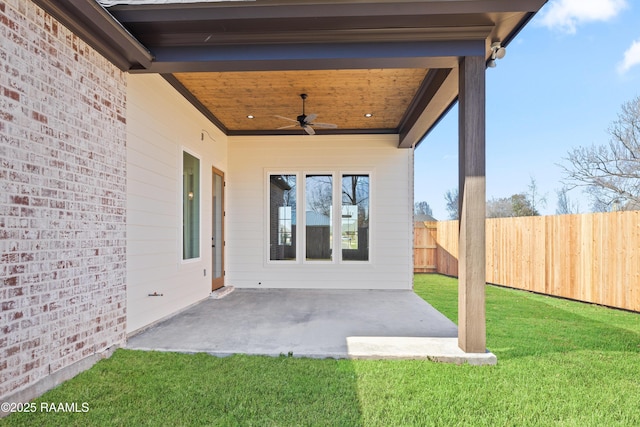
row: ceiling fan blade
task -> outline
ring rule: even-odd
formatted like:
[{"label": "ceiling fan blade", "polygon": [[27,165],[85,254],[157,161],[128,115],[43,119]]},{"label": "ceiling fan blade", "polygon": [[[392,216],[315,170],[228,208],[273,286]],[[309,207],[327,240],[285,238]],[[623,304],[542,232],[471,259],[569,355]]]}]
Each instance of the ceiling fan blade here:
[{"label": "ceiling fan blade", "polygon": [[311,126],[320,127],[318,128],[335,129],[339,127],[335,124],[325,123],[312,123]]},{"label": "ceiling fan blade", "polygon": [[291,124],[293,125],[289,125],[276,128],[278,130],[284,129],[291,128],[298,126],[297,124]]},{"label": "ceiling fan blade", "polygon": [[278,115],[274,115],[274,117],[275,117],[285,120],[293,122],[298,123],[298,121],[294,119],[293,119]]},{"label": "ceiling fan blade", "polygon": [[306,122],[304,123],[310,124],[318,115],[314,113],[313,114],[309,114],[309,115],[305,117],[304,121]]},{"label": "ceiling fan blade", "polygon": [[311,126],[307,125],[306,124],[303,128],[307,134],[311,135],[315,135],[315,131],[314,130]]}]

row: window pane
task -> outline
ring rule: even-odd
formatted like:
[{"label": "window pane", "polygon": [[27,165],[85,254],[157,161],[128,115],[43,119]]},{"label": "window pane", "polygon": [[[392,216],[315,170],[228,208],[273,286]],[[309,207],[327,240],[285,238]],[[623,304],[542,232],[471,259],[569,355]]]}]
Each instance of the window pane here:
[{"label": "window pane", "polygon": [[369,231],[369,175],[343,175],[342,180],[342,207],[341,230],[341,237],[342,259],[349,261],[369,261],[369,247],[368,243]]},{"label": "window pane", "polygon": [[296,175],[279,175],[270,175],[270,215],[270,260],[296,260]]},{"label": "window pane", "polygon": [[306,208],[305,219],[306,228],[305,232],[306,242],[306,260],[332,260],[332,196],[333,188],[331,175],[307,175],[305,181]]},{"label": "window pane", "polygon": [[224,212],[223,208],[224,200],[224,177],[216,171],[212,175],[213,198],[212,203],[212,229],[213,233],[212,238],[212,264],[213,274],[212,279],[221,279],[224,274],[224,262],[223,258],[224,240]]},{"label": "window pane", "polygon": [[199,215],[200,207],[200,160],[184,151],[183,156],[183,259],[191,259],[200,257],[200,219]]}]

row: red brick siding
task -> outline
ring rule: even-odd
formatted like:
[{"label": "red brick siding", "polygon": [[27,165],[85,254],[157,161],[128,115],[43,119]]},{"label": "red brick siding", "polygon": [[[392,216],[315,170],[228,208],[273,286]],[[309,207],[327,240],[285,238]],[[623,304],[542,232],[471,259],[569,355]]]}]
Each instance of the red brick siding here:
[{"label": "red brick siding", "polygon": [[10,394],[93,353],[124,342],[126,318],[125,301],[125,246],[126,170],[125,124],[126,76],[38,7],[26,0],[0,0],[0,397]]}]

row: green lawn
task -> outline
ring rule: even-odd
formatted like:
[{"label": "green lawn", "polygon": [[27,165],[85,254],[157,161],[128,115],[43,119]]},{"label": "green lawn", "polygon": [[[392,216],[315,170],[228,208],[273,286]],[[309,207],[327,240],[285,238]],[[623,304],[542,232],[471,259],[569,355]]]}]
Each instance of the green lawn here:
[{"label": "green lawn", "polygon": [[[308,425],[331,426],[483,426],[640,426],[640,315],[500,288],[487,287],[487,314],[488,346],[498,357],[498,365],[491,367],[457,366],[424,361],[380,361],[320,360],[239,356],[216,358],[204,354],[190,355],[119,350],[111,357],[46,394],[35,402],[38,407],[43,402],[87,402],[89,412],[72,414],[56,413],[15,414],[0,421],[4,425],[148,425],[293,426]],[[457,281],[443,276],[420,275],[415,278],[416,292],[453,320],[457,318]]]}]

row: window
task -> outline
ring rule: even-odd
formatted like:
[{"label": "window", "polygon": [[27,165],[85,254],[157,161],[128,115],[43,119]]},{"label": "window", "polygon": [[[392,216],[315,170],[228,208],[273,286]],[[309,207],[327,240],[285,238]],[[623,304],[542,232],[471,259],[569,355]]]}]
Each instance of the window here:
[{"label": "window", "polygon": [[[268,234],[267,261],[272,262],[307,263],[361,263],[370,261],[370,206],[371,178],[369,173],[321,172],[301,172],[296,173],[268,172],[266,176],[268,183]],[[301,201],[301,207],[298,215],[298,197]]]},{"label": "window", "polygon": [[341,240],[342,256],[342,260],[349,261],[369,261],[369,175],[350,175],[344,174],[342,178]]},{"label": "window", "polygon": [[183,152],[183,254],[183,260],[198,258],[200,257],[200,160],[186,152]]},{"label": "window", "polygon": [[332,235],[333,177],[330,175],[306,175],[305,180],[305,198],[306,202],[305,219],[305,260],[321,260],[328,261],[332,260]]},{"label": "window", "polygon": [[270,260],[274,261],[285,260],[296,260],[296,175],[276,174],[269,175],[269,195],[270,237]]}]

